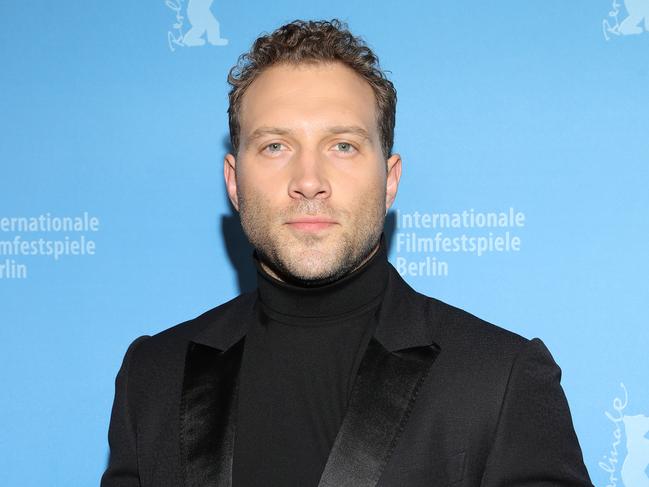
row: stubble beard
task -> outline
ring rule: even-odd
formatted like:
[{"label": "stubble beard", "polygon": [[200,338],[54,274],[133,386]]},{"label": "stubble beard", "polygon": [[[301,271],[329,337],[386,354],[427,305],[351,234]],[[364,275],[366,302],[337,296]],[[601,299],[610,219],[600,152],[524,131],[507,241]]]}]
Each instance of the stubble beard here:
[{"label": "stubble beard", "polygon": [[[333,209],[325,200],[298,200],[292,205],[274,214],[267,210],[271,206],[259,196],[251,197],[238,194],[240,219],[245,234],[256,251],[260,261],[282,280],[305,285],[322,285],[339,279],[356,269],[366,261],[376,247],[383,229],[385,217],[385,195],[367,195],[363,198],[359,198],[360,205],[355,212],[347,212]],[[298,215],[324,216],[349,225],[344,231],[334,227],[323,235],[293,232],[283,223]]]}]

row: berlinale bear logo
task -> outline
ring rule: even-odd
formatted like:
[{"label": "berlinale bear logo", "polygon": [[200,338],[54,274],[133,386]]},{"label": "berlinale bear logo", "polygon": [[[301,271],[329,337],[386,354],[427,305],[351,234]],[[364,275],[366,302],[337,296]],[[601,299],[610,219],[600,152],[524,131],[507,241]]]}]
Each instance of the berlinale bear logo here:
[{"label": "berlinale bear logo", "polygon": [[[220,24],[212,12],[211,8],[214,0],[189,0],[185,11],[184,6],[184,0],[166,0],[166,6],[175,12],[175,21],[173,24],[173,30],[168,31],[168,41],[170,49],[174,52],[176,47],[192,47],[205,45],[206,42],[214,46],[223,46],[228,45],[228,39],[221,37]],[[191,26],[185,33],[184,22],[185,15]]]},{"label": "berlinale bear logo", "polygon": [[625,410],[628,404],[629,397],[625,384],[620,384],[625,397],[616,397],[613,402],[613,413],[605,411],[606,416],[614,425],[613,440],[610,451],[599,463],[599,467],[608,474],[606,487],[649,487],[649,477],[646,472],[649,465],[649,418],[643,414],[631,415],[625,414]]},{"label": "berlinale bear logo", "polygon": [[628,15],[623,20],[619,21],[620,9],[621,5],[617,0],[613,0],[612,8],[608,14],[609,19],[603,20],[603,29],[606,40],[610,39],[610,34],[618,36],[623,35],[623,36],[643,33],[645,31],[649,31],[649,0],[624,0],[624,6]]},{"label": "berlinale bear logo", "polygon": [[649,417],[640,414],[632,416],[623,416],[626,440],[627,455],[622,466],[621,473],[621,477],[626,487],[649,487],[649,477],[645,474],[646,469],[649,465],[649,440],[646,436],[649,432]]}]

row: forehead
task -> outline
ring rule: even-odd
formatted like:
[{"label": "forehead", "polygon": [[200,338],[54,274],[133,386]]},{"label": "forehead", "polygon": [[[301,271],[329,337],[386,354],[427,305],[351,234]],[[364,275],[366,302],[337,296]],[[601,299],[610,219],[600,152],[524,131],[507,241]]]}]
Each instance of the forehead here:
[{"label": "forehead", "polygon": [[376,135],[377,129],[376,105],[374,93],[368,82],[350,68],[340,63],[326,63],[291,65],[283,64],[270,67],[260,74],[248,88],[243,96],[240,113],[241,130],[243,138],[260,126],[278,125],[298,129],[302,128],[307,129],[336,125],[357,125],[363,127],[372,135]]}]

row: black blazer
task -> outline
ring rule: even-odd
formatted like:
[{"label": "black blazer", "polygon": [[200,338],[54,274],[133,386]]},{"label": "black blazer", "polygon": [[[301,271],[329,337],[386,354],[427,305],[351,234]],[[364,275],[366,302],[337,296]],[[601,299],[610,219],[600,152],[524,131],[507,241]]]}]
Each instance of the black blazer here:
[{"label": "black blazer", "polygon": [[[469,313],[413,291],[390,265],[386,294],[380,310],[378,325],[361,362],[345,416],[318,487],[547,486],[591,486],[560,381],[561,371],[540,339],[529,340],[481,320]],[[177,487],[230,486],[236,412],[238,373],[246,332],[257,311],[257,293],[248,293],[155,336],[138,338],[130,345],[116,379],[116,393],[109,427],[110,461],[101,481],[101,487]]]}]

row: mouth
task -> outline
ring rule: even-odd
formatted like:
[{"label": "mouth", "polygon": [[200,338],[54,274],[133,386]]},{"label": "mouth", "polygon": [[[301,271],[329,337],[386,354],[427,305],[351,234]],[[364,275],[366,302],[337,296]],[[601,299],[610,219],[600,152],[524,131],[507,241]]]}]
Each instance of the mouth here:
[{"label": "mouth", "polygon": [[295,230],[309,232],[317,232],[328,229],[337,224],[337,222],[331,219],[324,217],[308,217],[298,217],[290,220],[286,223],[289,227]]}]

